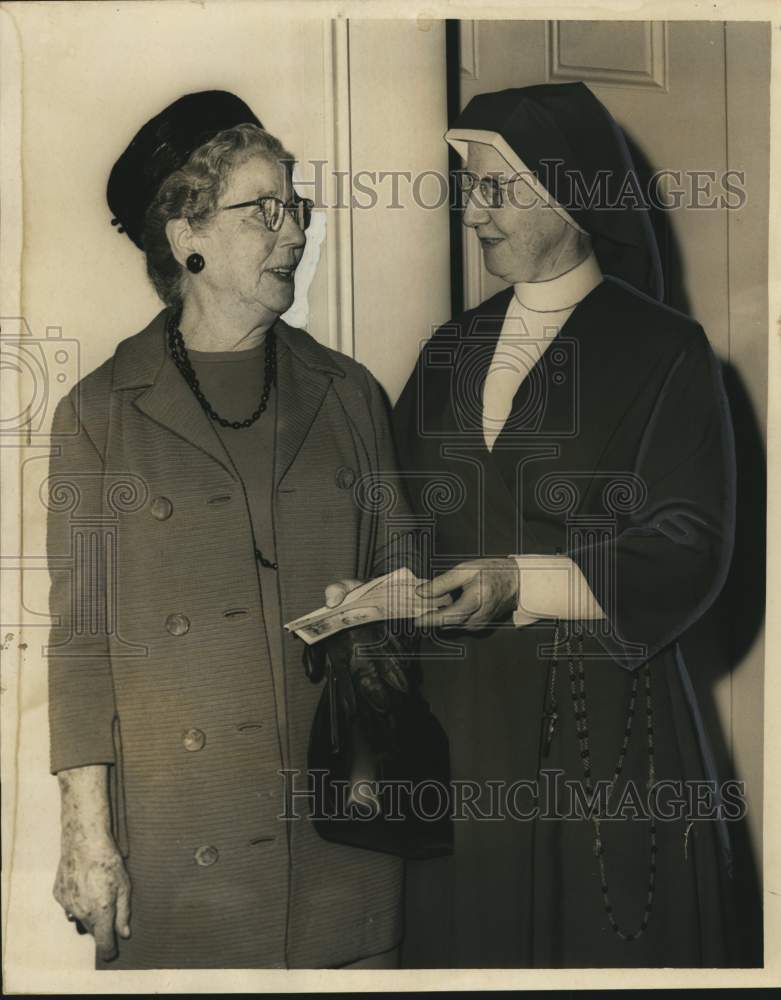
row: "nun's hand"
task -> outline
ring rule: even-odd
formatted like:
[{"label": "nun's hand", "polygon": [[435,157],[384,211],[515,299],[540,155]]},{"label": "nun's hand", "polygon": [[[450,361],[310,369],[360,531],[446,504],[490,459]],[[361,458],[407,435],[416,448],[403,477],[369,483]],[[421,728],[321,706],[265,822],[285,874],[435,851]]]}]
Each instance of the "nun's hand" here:
[{"label": "nun's hand", "polygon": [[515,560],[504,558],[484,558],[461,563],[432,580],[418,587],[417,592],[421,597],[438,597],[460,591],[453,604],[441,610],[427,612],[416,620],[419,627],[456,626],[471,632],[505,622],[517,608],[520,582],[520,571]]}]

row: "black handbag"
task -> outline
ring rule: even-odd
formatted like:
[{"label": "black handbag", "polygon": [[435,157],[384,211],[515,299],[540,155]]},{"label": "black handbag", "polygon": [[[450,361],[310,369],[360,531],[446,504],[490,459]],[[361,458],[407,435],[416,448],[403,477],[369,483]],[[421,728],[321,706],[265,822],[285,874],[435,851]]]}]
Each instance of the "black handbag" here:
[{"label": "black handbag", "polygon": [[421,692],[419,671],[412,655],[414,640],[388,634],[386,622],[345,630],[306,648],[304,658],[308,677],[315,682],[326,680],[311,728],[308,750],[308,767],[315,791],[311,820],[319,836],[328,841],[396,855],[408,859],[424,859],[453,853],[453,832],[450,803],[450,762],[448,737]]}]

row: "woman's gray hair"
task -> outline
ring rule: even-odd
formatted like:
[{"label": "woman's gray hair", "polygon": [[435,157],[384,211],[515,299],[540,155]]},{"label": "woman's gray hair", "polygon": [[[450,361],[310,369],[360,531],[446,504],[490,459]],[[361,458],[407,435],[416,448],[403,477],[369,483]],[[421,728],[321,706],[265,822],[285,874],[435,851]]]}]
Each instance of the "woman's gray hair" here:
[{"label": "woman's gray hair", "polygon": [[277,138],[254,124],[246,123],[222,131],[193,152],[185,164],[166,178],[146,212],[143,233],[143,244],[148,275],[163,302],[175,308],[181,307],[184,271],[173,255],[166,233],[166,225],[171,219],[186,218],[195,229],[203,226],[213,215],[231,170],[258,153],[286,166],[292,177],[293,158]]}]

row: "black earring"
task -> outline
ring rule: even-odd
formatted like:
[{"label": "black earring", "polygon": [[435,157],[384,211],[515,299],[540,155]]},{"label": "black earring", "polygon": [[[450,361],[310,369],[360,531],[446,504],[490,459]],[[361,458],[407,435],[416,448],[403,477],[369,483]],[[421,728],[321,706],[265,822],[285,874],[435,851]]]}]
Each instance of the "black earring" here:
[{"label": "black earring", "polygon": [[190,272],[196,274],[203,270],[205,263],[203,256],[197,253],[192,253],[187,257],[186,266]]}]

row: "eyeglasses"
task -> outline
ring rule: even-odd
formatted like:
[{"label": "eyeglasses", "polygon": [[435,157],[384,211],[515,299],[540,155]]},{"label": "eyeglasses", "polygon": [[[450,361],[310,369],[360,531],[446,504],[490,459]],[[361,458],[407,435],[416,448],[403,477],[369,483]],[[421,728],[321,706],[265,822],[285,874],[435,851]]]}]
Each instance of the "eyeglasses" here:
[{"label": "eyeglasses", "polygon": [[466,207],[467,202],[475,190],[479,190],[480,198],[484,207],[493,208],[503,208],[505,188],[514,183],[520,176],[516,174],[504,181],[500,181],[493,177],[480,177],[467,171],[459,171],[457,174],[459,186],[462,198],[462,207]]},{"label": "eyeglasses", "polygon": [[264,223],[269,230],[273,232],[279,231],[284,223],[285,213],[289,213],[301,230],[306,230],[310,224],[314,202],[307,198],[296,197],[292,202],[286,203],[274,196],[261,196],[254,200],[225,206],[221,206],[220,210],[229,210],[250,207],[255,207],[260,210]]}]

